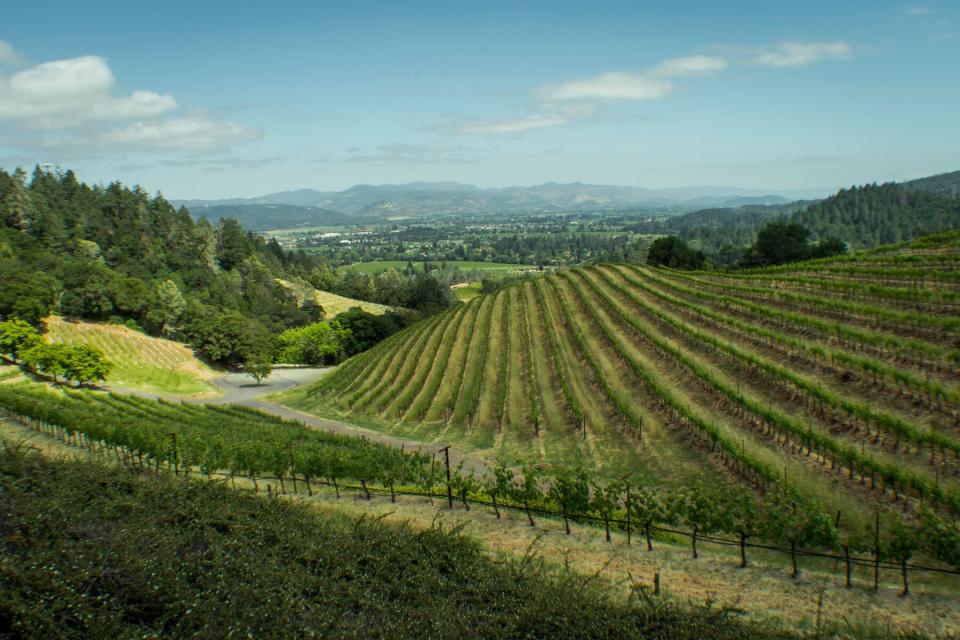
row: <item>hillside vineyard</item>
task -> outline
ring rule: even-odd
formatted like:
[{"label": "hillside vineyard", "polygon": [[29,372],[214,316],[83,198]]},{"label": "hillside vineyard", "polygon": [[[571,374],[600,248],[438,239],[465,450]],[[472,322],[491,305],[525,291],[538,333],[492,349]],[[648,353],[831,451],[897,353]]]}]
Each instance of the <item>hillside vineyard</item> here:
[{"label": "hillside vineyard", "polygon": [[349,361],[309,390],[302,407],[365,416],[383,430],[423,440],[455,444],[507,463],[581,464],[611,478],[630,472],[649,484],[677,487],[698,479],[763,489],[778,484],[814,499],[853,527],[867,523],[873,508],[913,512],[923,504],[946,513],[960,510],[960,235],[953,232],[845,257],[744,272],[682,272],[623,264],[588,266],[516,283],[411,327]]}]

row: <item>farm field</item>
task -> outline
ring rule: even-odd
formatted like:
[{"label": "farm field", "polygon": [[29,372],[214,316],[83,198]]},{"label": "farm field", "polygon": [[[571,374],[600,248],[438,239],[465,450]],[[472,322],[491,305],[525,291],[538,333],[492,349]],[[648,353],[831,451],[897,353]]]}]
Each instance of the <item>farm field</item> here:
[{"label": "farm field", "polygon": [[307,284],[282,280],[277,280],[281,285],[294,292],[301,304],[310,296],[324,309],[326,318],[331,319],[343,312],[355,307],[359,307],[366,312],[376,315],[381,315],[387,312],[388,307],[384,305],[346,297],[331,292],[315,289]]},{"label": "farm field", "polygon": [[216,389],[209,383],[218,373],[196,357],[191,349],[182,343],[143,334],[121,325],[92,322],[70,321],[58,316],[50,316],[45,321],[47,329],[46,338],[51,342],[75,345],[88,344],[100,349],[114,366],[107,379],[107,384],[132,388],[150,392],[177,395],[188,395],[214,393]]},{"label": "farm field", "polygon": [[707,478],[717,486],[743,486],[764,494],[774,486],[794,493],[836,518],[850,537],[867,531],[875,511],[903,514],[909,519],[925,507],[953,515],[960,512],[960,306],[955,274],[960,264],[960,233],[953,232],[843,258],[747,272],[681,272],[630,265],[591,265],[516,284],[410,328],[349,361],[316,385],[288,396],[286,402],[300,410],[357,421],[406,438],[449,444],[507,464],[581,465],[606,478],[630,473],[652,485],[671,490]]},{"label": "farm field", "polygon": [[[478,261],[445,261],[449,269],[455,267],[462,270],[491,271],[499,272],[516,271],[525,271],[537,269],[532,265],[501,263]],[[337,270],[352,270],[364,273],[378,273],[392,268],[403,272],[407,266],[407,261],[377,261],[375,262],[357,263],[341,267]],[[414,262],[414,268],[419,271],[423,269],[423,262]]]}]

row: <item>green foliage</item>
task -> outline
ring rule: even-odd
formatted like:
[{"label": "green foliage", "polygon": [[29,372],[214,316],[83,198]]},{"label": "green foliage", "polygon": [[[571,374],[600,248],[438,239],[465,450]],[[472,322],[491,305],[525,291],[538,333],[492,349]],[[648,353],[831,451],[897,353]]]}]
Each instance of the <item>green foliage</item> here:
[{"label": "green foliage", "polygon": [[56,381],[58,377],[66,373],[66,357],[65,348],[61,345],[55,345],[40,341],[23,352],[22,357],[23,363],[35,371],[50,376]]},{"label": "green foliage", "polygon": [[403,314],[391,311],[378,315],[367,312],[356,307],[337,315],[336,320],[344,330],[350,332],[344,341],[344,355],[348,357],[367,350],[404,328],[409,322],[408,318]]},{"label": "green foliage", "polygon": [[567,534],[571,533],[567,521],[568,514],[588,513],[590,506],[590,488],[589,479],[585,471],[581,468],[570,469],[566,468],[561,468],[555,471],[547,496],[561,508],[560,509],[564,516]]},{"label": "green foliage", "polygon": [[352,336],[351,330],[343,327],[339,320],[325,321],[302,327],[289,329],[280,334],[276,339],[278,350],[276,358],[277,362],[308,365],[335,364],[345,356]]},{"label": "green foliage", "polygon": [[[315,309],[299,307],[294,296],[276,281],[305,278],[324,263],[301,252],[285,252],[276,242],[246,233],[235,220],[222,220],[216,230],[204,219],[194,222],[186,210],[176,210],[160,196],[151,198],[141,190],[114,183],[102,188],[79,183],[73,173],[36,170],[29,182],[21,171],[12,176],[0,171],[0,279],[5,283],[0,293],[0,318],[17,317],[36,325],[52,311],[93,320],[132,321],[154,335],[165,335],[192,342],[211,360],[233,365],[243,361],[247,338],[238,335],[237,315],[256,327],[261,336],[317,320]],[[230,335],[220,340],[211,335],[211,318],[225,318]]]},{"label": "green foliage", "polygon": [[799,223],[782,221],[773,221],[758,230],[756,242],[746,250],[739,264],[745,267],[754,267],[785,264],[815,258],[824,258],[846,253],[847,247],[843,241],[835,237],[829,237],[816,244],[809,243],[810,230]]},{"label": "green foliage", "polygon": [[226,364],[238,365],[253,356],[270,351],[271,337],[267,328],[256,320],[248,318],[236,311],[222,311],[209,307],[191,309],[191,321],[186,328],[186,333],[194,347],[204,353],[212,360]]},{"label": "green foliage", "polygon": [[649,247],[646,260],[651,266],[662,266],[679,269],[698,269],[702,267],[706,259],[705,254],[701,251],[693,250],[681,239],[675,236],[657,238]]},{"label": "green foliage", "polygon": [[20,358],[23,352],[28,350],[37,345],[41,340],[40,336],[36,329],[26,322],[17,318],[13,318],[8,320],[0,322],[0,352],[14,359]]},{"label": "green foliage", "polygon": [[314,510],[284,501],[258,499],[213,483],[162,478],[146,480],[101,465],[72,461],[51,461],[9,450],[0,452],[0,481],[8,507],[2,527],[5,569],[0,580],[0,618],[18,638],[223,637],[325,637],[458,638],[476,636],[518,638],[543,636],[590,638],[641,637],[653,640],[788,638],[794,635],[751,624],[719,610],[648,600],[628,606],[610,599],[587,578],[553,574],[537,563],[492,561],[470,540],[437,527],[418,532],[408,528],[318,515]]},{"label": "green foliage", "polygon": [[68,380],[74,381],[81,385],[93,382],[104,381],[113,366],[98,349],[89,345],[78,345],[74,346],[60,347],[62,351],[62,375]]},{"label": "green foliage", "polygon": [[244,364],[244,370],[247,375],[255,379],[259,386],[265,378],[269,377],[273,369],[273,365],[268,357],[261,356],[248,359]]}]

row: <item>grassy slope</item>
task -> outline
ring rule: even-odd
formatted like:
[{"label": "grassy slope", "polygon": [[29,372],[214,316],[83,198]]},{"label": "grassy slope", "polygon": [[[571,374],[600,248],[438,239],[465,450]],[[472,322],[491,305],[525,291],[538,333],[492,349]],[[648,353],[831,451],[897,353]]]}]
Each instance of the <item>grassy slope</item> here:
[{"label": "grassy slope", "polygon": [[572,573],[550,574],[537,564],[515,560],[504,565],[484,557],[476,543],[435,526],[424,529],[345,517],[334,509],[325,509],[322,518],[310,509],[281,500],[264,500],[232,491],[218,483],[144,478],[99,464],[79,461],[49,461],[39,456],[0,451],[0,482],[8,503],[3,523],[4,570],[0,579],[0,632],[21,638],[150,637],[531,637],[770,638],[771,631],[708,609],[669,605],[656,600],[631,608],[604,595],[595,582]]},{"label": "grassy slope", "polygon": [[113,364],[113,368],[107,380],[108,384],[164,394],[187,395],[215,392],[215,388],[207,382],[218,374],[197,358],[190,348],[180,343],[143,334],[124,326],[101,323],[68,321],[58,316],[52,316],[46,320],[48,341],[72,344],[89,344],[100,349]]},{"label": "grassy slope", "polygon": [[380,304],[349,298],[325,291],[318,290],[302,282],[294,282],[277,279],[280,284],[294,292],[301,304],[309,295],[324,309],[326,319],[333,319],[336,315],[355,307],[359,307],[370,314],[381,315],[387,311],[388,307]]},{"label": "grassy slope", "polygon": [[454,285],[451,288],[455,297],[462,302],[467,303],[481,295],[480,293],[481,283],[479,282],[471,282],[469,283],[462,283]]}]

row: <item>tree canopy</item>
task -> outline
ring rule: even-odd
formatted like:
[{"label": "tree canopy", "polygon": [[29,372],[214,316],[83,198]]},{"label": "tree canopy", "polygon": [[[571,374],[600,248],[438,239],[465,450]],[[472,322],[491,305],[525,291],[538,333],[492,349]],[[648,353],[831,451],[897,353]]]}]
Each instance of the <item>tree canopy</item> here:
[{"label": "tree canopy", "polygon": [[690,248],[682,239],[675,236],[669,236],[656,239],[650,246],[647,253],[647,263],[653,266],[663,266],[678,269],[697,269],[703,266],[706,259],[704,252]]}]

